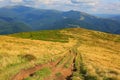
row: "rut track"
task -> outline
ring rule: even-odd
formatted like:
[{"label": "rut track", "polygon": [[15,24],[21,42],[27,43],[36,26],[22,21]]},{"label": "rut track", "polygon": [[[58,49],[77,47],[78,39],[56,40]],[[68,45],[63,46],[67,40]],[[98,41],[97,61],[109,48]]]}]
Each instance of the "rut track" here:
[{"label": "rut track", "polygon": [[[71,80],[71,76],[72,77],[75,66],[75,62],[76,54],[72,53],[67,53],[69,54],[65,56],[70,56],[72,57],[72,62],[71,62],[69,67],[67,68],[66,68],[63,66],[67,63],[65,62],[69,62],[69,58],[62,63],[64,64],[57,65],[52,68],[52,74],[48,77],[43,80]],[[60,75],[58,76],[55,75],[58,73],[60,73]],[[65,58],[67,57],[63,57]]]},{"label": "rut track", "polygon": [[51,67],[57,63],[54,62],[53,62],[46,64],[36,65],[35,67],[24,70],[22,70],[17,74],[14,76],[13,77],[11,80],[22,80],[26,78],[27,77],[28,77],[33,74],[37,71],[43,68],[48,66]]},{"label": "rut track", "polygon": [[[46,64],[43,64],[37,65],[31,68],[25,69],[27,70],[24,69],[22,70],[11,78],[11,80],[23,80],[28,77],[32,75],[34,75],[34,73],[46,67],[50,67],[51,68],[53,73],[51,74],[54,75],[52,78],[54,78],[56,80],[71,80],[69,78],[72,76],[74,68],[74,64],[76,56],[76,54],[72,53],[71,54],[68,50],[67,53],[69,55],[67,55],[64,53],[65,54],[61,57],[55,62],[50,62]],[[63,63],[60,67],[56,66],[64,59],[62,58],[66,58],[66,56],[74,56],[73,57],[72,62],[69,64],[72,65],[68,68],[65,68],[63,67],[66,62],[68,61],[70,60],[68,60],[64,62]],[[56,77],[55,78],[55,73],[59,72],[62,74],[62,75],[58,77]],[[50,76],[49,78],[45,78],[44,80],[48,80],[49,79],[50,80]]]},{"label": "rut track", "polygon": [[63,57],[59,58],[56,62],[50,62],[46,64],[43,64],[37,65],[31,68],[21,70],[20,72],[13,76],[10,80],[23,80],[31,75],[32,75],[36,72],[44,68],[45,67],[49,67],[47,66],[51,67],[56,66],[63,58],[64,57],[66,56],[64,55]]}]

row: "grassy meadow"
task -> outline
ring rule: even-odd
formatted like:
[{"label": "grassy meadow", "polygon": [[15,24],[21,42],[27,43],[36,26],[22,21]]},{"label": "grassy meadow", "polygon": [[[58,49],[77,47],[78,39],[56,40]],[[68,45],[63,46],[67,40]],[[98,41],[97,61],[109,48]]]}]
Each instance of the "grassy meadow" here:
[{"label": "grassy meadow", "polygon": [[[67,72],[70,73],[70,77],[67,77],[66,80],[69,80],[69,78],[72,80],[120,80],[120,35],[117,35],[100,32],[78,28],[71,28],[69,29],[58,30],[42,31],[33,32],[21,33],[13,34],[4,36],[0,36],[0,80],[11,80],[11,78],[21,70],[23,69],[27,69],[35,66],[35,65],[48,63],[52,61],[52,62],[56,62],[59,58],[62,58],[58,64],[52,68],[48,66],[34,73],[33,76],[28,77],[23,80],[48,80],[46,79],[53,80],[60,80],[58,79],[64,80],[64,77],[68,76]],[[64,71],[66,71],[66,74],[64,74]]]},{"label": "grassy meadow", "polygon": [[26,39],[17,38],[6,36],[0,36],[0,67],[1,65],[0,70],[0,80],[10,80],[11,77],[17,73],[22,69],[26,69],[30,67],[32,67],[38,64],[43,64],[48,62],[52,60],[51,59],[54,61],[55,60],[59,57],[63,55],[65,51],[69,49],[74,43],[66,43],[52,42],[36,40],[32,40]]}]

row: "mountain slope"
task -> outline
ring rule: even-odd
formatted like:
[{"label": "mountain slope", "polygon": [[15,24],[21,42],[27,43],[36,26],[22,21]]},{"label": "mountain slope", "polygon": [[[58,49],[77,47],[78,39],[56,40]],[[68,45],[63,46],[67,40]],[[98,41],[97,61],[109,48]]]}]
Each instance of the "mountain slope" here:
[{"label": "mountain slope", "polygon": [[[7,36],[0,36],[0,66],[1,64],[0,71],[0,79],[3,80],[11,80],[11,78],[14,77],[12,80],[16,80],[16,74],[19,78],[23,77],[18,75],[20,75],[25,74],[30,74],[26,77],[23,78],[26,80],[36,80],[40,79],[42,80],[47,79],[52,80],[56,79],[57,80],[61,79],[62,80],[66,79],[77,80],[75,79],[84,80],[120,80],[120,68],[119,70],[120,62],[120,57],[119,59],[120,53],[120,49],[119,51],[120,43],[120,35],[107,34],[107,33],[100,32],[88,30],[80,28],[73,28],[69,29],[55,30],[40,31],[34,32],[20,33],[14,34]],[[33,70],[32,75],[29,71]],[[43,67],[39,69],[38,69],[41,65]],[[21,73],[22,74],[17,74],[17,73]]]},{"label": "mountain slope", "polygon": [[109,18],[114,17],[120,15],[118,14],[92,14],[98,17],[105,18]]},{"label": "mountain slope", "polygon": [[[62,16],[59,15],[60,12],[61,14],[61,12],[53,10],[51,10],[37,9],[33,8],[24,6],[15,6],[8,8],[9,7],[5,8],[7,7],[0,9],[1,14],[7,16],[5,15],[13,17],[17,20],[20,21],[24,21],[25,23],[30,25],[34,30],[38,30],[39,28],[39,30],[44,29],[53,29],[49,26],[53,26],[51,25],[56,21],[57,17],[58,19]],[[9,14],[3,14],[6,12],[11,13]],[[14,15],[11,14],[16,14]]]},{"label": "mountain slope", "polygon": [[12,6],[14,7],[9,7],[1,8],[0,10],[1,16],[8,16],[13,18],[18,21],[21,21],[29,25],[32,29],[36,30],[59,29],[69,27],[69,28],[74,27],[80,27],[90,29],[106,32],[111,33],[118,33],[119,35],[120,31],[120,23],[116,21],[112,20],[99,18],[82,12],[76,11],[70,10],[72,11],[61,12],[63,11],[50,10],[38,9],[22,6]]},{"label": "mountain slope", "polygon": [[120,15],[118,14],[92,14],[98,17],[109,19],[115,20],[120,22]]},{"label": "mountain slope", "polygon": [[28,25],[24,23],[19,21],[15,21],[13,18],[0,16],[0,34],[8,34],[20,32],[31,31],[32,30]]},{"label": "mountain slope", "polygon": [[120,15],[112,17],[113,20],[116,20],[120,22]]}]

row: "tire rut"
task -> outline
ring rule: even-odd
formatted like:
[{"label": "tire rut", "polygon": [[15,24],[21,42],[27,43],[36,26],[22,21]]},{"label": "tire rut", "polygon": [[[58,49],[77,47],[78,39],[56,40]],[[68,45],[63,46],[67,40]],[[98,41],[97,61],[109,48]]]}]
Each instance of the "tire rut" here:
[{"label": "tire rut", "polygon": [[[57,65],[64,59],[62,58],[64,58],[69,55],[65,55],[57,60],[56,62],[50,62],[46,64],[44,64],[36,65],[36,66],[25,70],[25,69],[22,70],[11,78],[11,80],[23,80],[28,77],[34,75],[34,73],[44,68],[44,67],[48,67],[48,66],[52,69],[53,73],[51,74],[55,76],[51,77],[56,79],[54,80],[71,80],[70,77],[71,79],[75,66],[75,61],[76,55],[73,53],[69,53],[69,52],[67,53],[71,55],[68,56],[74,56],[74,57],[71,64],[69,65],[72,65],[68,68],[67,68],[62,67],[66,64],[66,62],[70,60],[68,59],[67,61],[66,59],[64,63],[63,61],[63,64],[58,67]],[[54,75],[58,72],[62,73],[60,74],[62,75],[57,77]],[[45,78],[44,80],[48,80],[49,79],[50,80],[50,76],[49,78]]]},{"label": "tire rut", "polygon": [[[66,63],[67,62],[70,60],[68,59],[63,62],[64,63],[59,66],[57,66],[57,65],[52,68],[52,75],[51,73],[50,77],[45,78],[44,80],[71,80],[71,78],[73,74],[73,72],[75,68],[75,61],[76,55],[73,53],[69,53],[68,52],[69,56],[73,56],[72,61],[73,62],[69,64],[72,65],[68,68],[65,68],[64,66]],[[60,75],[58,76],[55,75],[58,73],[60,73]],[[66,56],[67,56],[67,55],[66,54]],[[59,63],[60,63],[60,62],[59,61]]]},{"label": "tire rut", "polygon": [[71,75],[67,76],[66,79],[67,80],[72,80],[73,75],[73,71],[74,72],[77,70],[75,66],[75,63],[77,54],[75,54],[75,56],[73,60],[72,71]]},{"label": "tire rut", "polygon": [[32,75],[35,75],[33,74],[39,70],[43,69],[45,67],[49,67],[47,66],[52,67],[54,66],[60,62],[62,58],[61,58],[59,59],[55,62],[50,62],[46,64],[44,64],[36,65],[36,66],[25,70],[25,69],[22,70],[11,78],[11,80],[23,80],[28,77]]}]

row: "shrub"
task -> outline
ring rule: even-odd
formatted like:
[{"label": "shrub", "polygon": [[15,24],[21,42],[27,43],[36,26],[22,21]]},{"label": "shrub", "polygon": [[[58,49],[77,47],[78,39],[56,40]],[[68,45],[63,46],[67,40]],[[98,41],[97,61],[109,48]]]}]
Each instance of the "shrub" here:
[{"label": "shrub", "polygon": [[17,55],[22,59],[23,59],[27,61],[31,61],[36,59],[37,58],[33,55],[29,54],[24,54],[26,55]]}]

